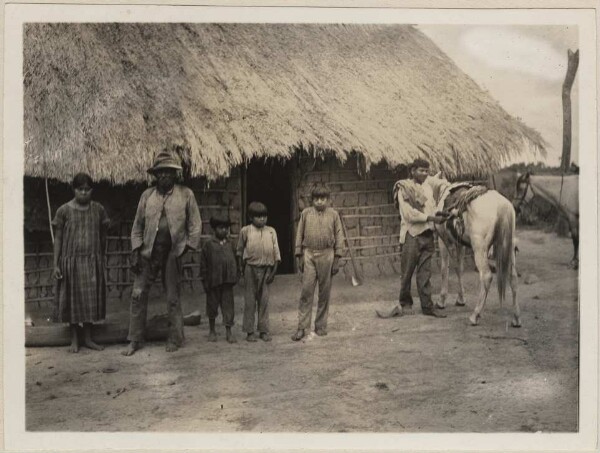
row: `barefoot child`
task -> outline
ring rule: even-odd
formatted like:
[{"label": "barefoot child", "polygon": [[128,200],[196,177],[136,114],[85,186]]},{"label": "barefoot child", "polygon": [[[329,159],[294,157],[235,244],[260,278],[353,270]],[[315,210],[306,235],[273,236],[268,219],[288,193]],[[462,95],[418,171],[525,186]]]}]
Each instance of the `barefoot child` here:
[{"label": "barefoot child", "polygon": [[301,294],[299,304],[299,317],[298,330],[292,337],[292,341],[300,341],[305,335],[305,330],[310,328],[314,293],[317,282],[319,286],[319,293],[317,311],[315,322],[315,333],[320,336],[327,335],[327,322],[332,276],[337,274],[339,270],[339,259],[343,245],[344,238],[341,220],[337,211],[329,207],[330,199],[330,191],[325,184],[319,183],[314,186],[311,192],[312,206],[302,211],[296,235],[295,250],[299,270],[303,273]]},{"label": "barefoot child", "polygon": [[55,236],[53,260],[54,268],[53,275],[56,280],[54,322],[69,322],[71,330],[71,342],[70,351],[75,353],[79,351],[78,325],[83,322],[83,345],[94,350],[104,349],[91,339],[91,324],[105,319],[106,305],[106,291],[103,262],[106,234],[109,220],[102,205],[91,200],[93,182],[90,176],[84,173],[79,173],[74,178],[72,184],[74,199],[60,206],[52,223],[55,229]]},{"label": "barefoot child", "polygon": [[205,242],[202,248],[200,260],[200,274],[206,295],[206,313],[209,320],[209,341],[213,342],[217,341],[217,335],[215,329],[215,321],[220,307],[223,320],[226,330],[226,338],[229,343],[235,343],[236,339],[231,330],[234,323],[234,304],[233,287],[239,279],[233,246],[228,240],[230,221],[222,216],[213,216],[210,220],[210,224],[213,230],[213,236]]},{"label": "barefoot child", "polygon": [[267,218],[267,208],[263,203],[253,202],[248,206],[248,214],[252,224],[243,227],[240,232],[237,249],[238,265],[241,274],[245,280],[245,301],[243,325],[243,330],[247,335],[247,342],[257,342],[254,330],[255,315],[258,310],[258,320],[257,329],[262,340],[267,342],[272,340],[269,330],[269,306],[268,286],[273,282],[279,264],[281,260],[276,231],[271,226],[266,226]]}]

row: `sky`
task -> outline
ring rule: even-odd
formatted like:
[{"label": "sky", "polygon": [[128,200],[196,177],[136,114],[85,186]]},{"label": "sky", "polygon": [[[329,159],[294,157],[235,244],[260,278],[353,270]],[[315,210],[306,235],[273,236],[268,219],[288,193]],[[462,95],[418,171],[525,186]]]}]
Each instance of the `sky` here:
[{"label": "sky", "polygon": [[[440,25],[418,25],[418,29],[424,33],[481,87],[489,92],[511,116],[520,118],[524,123],[538,131],[548,143],[546,158],[538,159],[549,165],[559,165],[562,151],[562,86],[566,74],[568,49],[575,51],[578,47],[578,31],[576,26],[548,26]],[[573,117],[572,160],[578,162],[578,79],[577,75],[571,93]]]}]

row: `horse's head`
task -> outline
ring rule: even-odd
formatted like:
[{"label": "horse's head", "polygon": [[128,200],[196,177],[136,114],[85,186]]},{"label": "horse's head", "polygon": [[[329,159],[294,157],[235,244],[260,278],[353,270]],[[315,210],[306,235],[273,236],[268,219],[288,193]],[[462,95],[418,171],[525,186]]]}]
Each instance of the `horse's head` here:
[{"label": "horse's head", "polygon": [[431,188],[433,193],[434,201],[435,199],[436,204],[438,203],[442,194],[444,188],[445,188],[450,184],[443,176],[441,172],[438,172],[437,174],[428,177],[425,181]]},{"label": "horse's head", "polygon": [[512,202],[518,215],[520,211],[523,203],[525,203],[527,196],[531,191],[529,190],[530,186],[530,178],[531,174],[530,171],[526,171],[526,173],[522,174],[517,174],[517,178],[515,190],[515,197]]}]

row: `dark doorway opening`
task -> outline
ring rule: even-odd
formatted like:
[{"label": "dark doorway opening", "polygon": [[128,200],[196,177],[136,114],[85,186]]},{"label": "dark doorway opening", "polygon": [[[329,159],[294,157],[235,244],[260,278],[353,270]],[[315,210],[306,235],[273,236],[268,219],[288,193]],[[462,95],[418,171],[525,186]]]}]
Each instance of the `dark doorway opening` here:
[{"label": "dark doorway opening", "polygon": [[291,200],[292,192],[291,188],[292,182],[291,166],[289,162],[270,158],[266,159],[254,160],[247,167],[245,178],[245,185],[246,191],[244,211],[245,215],[245,224],[249,223],[246,210],[249,203],[253,201],[259,201],[265,204],[268,210],[268,224],[276,230],[282,260],[278,272],[283,273],[294,273],[293,241],[293,222],[291,213],[292,205]]}]

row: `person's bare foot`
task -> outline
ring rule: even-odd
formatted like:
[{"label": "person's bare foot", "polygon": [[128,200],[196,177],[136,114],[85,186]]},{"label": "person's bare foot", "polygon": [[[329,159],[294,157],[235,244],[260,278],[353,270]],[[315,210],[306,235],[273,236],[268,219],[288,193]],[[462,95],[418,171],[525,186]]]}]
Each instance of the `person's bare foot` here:
[{"label": "person's bare foot", "polygon": [[209,342],[217,342],[217,336],[215,331],[211,331],[209,334],[208,339]]},{"label": "person's bare foot", "polygon": [[99,345],[92,340],[92,323],[83,323],[83,339],[84,337],[83,345],[88,348],[94,350],[99,351],[103,351],[104,347]]},{"label": "person's bare foot", "polygon": [[231,344],[236,343],[237,343],[237,340],[234,334],[232,333],[231,328],[228,328],[226,332],[226,341]]},{"label": "person's bare foot", "polygon": [[74,353],[78,353],[79,351],[79,345],[77,339],[76,341],[72,341],[72,342],[69,348],[69,352]]},{"label": "person's bare foot", "polygon": [[167,342],[165,350],[167,351],[165,352],[174,352],[178,350],[179,348],[179,346],[174,343],[170,342]]},{"label": "person's bare foot", "polygon": [[122,351],[121,354],[125,356],[132,356],[139,348],[140,350],[140,345],[138,342],[132,341],[128,346],[126,350]]},{"label": "person's bare foot", "polygon": [[79,351],[79,345],[78,326],[75,324],[71,324],[70,328],[71,334],[71,344],[69,348],[69,352],[74,353],[78,353]]},{"label": "person's bare foot", "polygon": [[267,332],[261,332],[260,335],[260,337],[263,341],[268,342],[272,341],[272,339],[271,335]]},{"label": "person's bare foot", "polygon": [[93,350],[100,351],[104,350],[104,347],[94,342],[93,340],[89,339],[85,339],[84,342],[84,346],[88,348]]},{"label": "person's bare foot", "polygon": [[256,342],[257,340],[256,334],[253,332],[249,333],[248,334],[246,340],[246,341],[251,342]]}]

